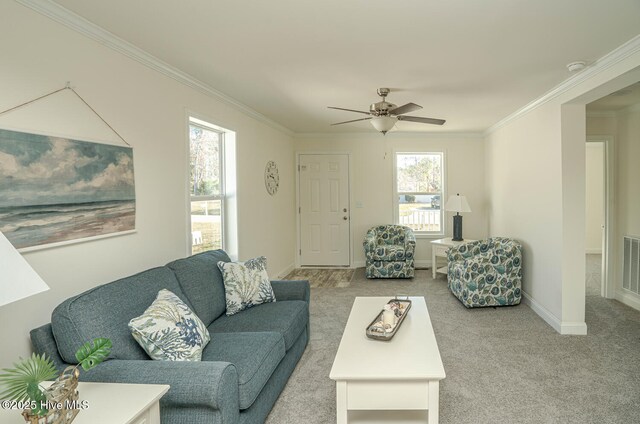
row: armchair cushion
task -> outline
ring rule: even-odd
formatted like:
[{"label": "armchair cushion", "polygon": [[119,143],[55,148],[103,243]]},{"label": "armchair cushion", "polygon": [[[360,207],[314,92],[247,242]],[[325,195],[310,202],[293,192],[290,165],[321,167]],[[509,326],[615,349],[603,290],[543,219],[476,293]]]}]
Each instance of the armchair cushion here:
[{"label": "armchair cushion", "polygon": [[374,260],[385,261],[405,261],[405,247],[402,245],[378,245],[372,255]]}]

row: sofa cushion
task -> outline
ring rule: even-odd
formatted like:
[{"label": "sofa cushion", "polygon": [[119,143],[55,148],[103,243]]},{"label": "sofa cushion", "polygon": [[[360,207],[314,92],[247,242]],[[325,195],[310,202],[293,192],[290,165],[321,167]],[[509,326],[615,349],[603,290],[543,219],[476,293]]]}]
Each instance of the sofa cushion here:
[{"label": "sofa cushion", "polygon": [[130,320],[128,325],[132,335],[152,359],[156,360],[177,361],[200,361],[203,349],[211,339],[206,327],[187,305],[169,290],[164,289],[159,291],[156,299],[143,314]]},{"label": "sofa cushion", "polygon": [[280,333],[284,338],[286,350],[289,350],[307,325],[309,317],[308,303],[304,301],[279,301],[271,303],[267,303],[253,307],[235,315],[230,316],[224,315],[220,317],[207,328],[215,341],[218,333],[237,332],[250,332],[271,331]]},{"label": "sofa cushion", "polygon": [[236,368],[238,376],[239,402],[240,409],[246,409],[251,406],[274,371],[285,355],[285,346],[282,334],[275,332],[240,332],[236,333],[223,333],[215,335],[215,343],[210,343],[203,351],[202,361],[220,361],[232,363]]},{"label": "sofa cushion", "polygon": [[405,249],[403,245],[378,245],[373,254],[373,259],[381,261],[403,261],[406,259],[405,254]]},{"label": "sofa cushion", "polygon": [[89,341],[99,337],[110,338],[113,346],[109,359],[150,359],[131,335],[127,324],[131,319],[142,314],[152,303],[161,289],[167,289],[175,294],[190,307],[188,300],[182,291],[172,271],[165,267],[151,269],[92,289],[65,301],[54,309],[51,320],[53,333],[61,356],[67,363],[76,364],[75,353],[80,346]]},{"label": "sofa cushion", "polygon": [[193,310],[207,326],[226,311],[225,294],[222,274],[217,265],[218,261],[230,262],[229,256],[222,250],[212,250],[171,262],[167,265],[174,273],[183,291],[193,306]]},{"label": "sofa cushion", "polygon": [[218,262],[218,266],[222,273],[225,287],[226,309],[226,315],[233,315],[247,309],[257,305],[276,301],[276,299],[266,271],[266,257],[263,256],[242,262]]}]

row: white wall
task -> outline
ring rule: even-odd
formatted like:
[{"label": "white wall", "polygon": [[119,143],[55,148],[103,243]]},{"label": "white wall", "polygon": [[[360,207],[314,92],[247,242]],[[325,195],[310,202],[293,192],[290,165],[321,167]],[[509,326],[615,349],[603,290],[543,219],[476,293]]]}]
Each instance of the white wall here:
[{"label": "white wall", "polygon": [[[136,234],[27,253],[23,256],[51,287],[50,291],[0,308],[0,367],[7,366],[30,351],[29,330],[50,320],[51,311],[62,300],[96,285],[152,267],[186,255],[188,240],[186,200],[187,157],[186,130],[186,110],[192,111],[218,125],[237,132],[238,238],[240,260],[264,253],[269,259],[269,272],[273,276],[290,268],[294,261],[295,236],[294,191],[294,156],[291,136],[241,112],[223,101],[188,87],[14,2],[0,2],[0,50],[2,54],[0,69],[0,111],[61,87],[68,81],[133,146],[137,201]],[[0,117],[0,127],[62,135],[83,139],[119,142],[68,90],[47,100]],[[275,160],[280,167],[281,183],[277,196],[269,196],[264,187],[263,172],[267,160]]]},{"label": "white wall", "polygon": [[584,105],[638,79],[633,69],[640,66],[640,51],[636,46],[621,54],[610,56],[606,65],[596,66],[575,79],[557,94],[553,94],[492,129],[487,135],[486,160],[490,233],[516,237],[524,244],[523,281],[526,302],[544,319],[558,331],[564,334],[585,334],[587,329],[584,317],[584,233],[585,217],[584,213],[585,149],[586,127]]},{"label": "white wall", "polygon": [[[367,133],[328,135],[304,135],[296,136],[295,149],[297,153],[309,152],[322,153],[320,152],[351,153],[351,225],[352,229],[354,266],[364,266],[365,260],[362,244],[366,231],[374,226],[393,222],[393,159],[395,151],[419,152],[444,151],[446,164],[445,186],[445,200],[449,194],[459,193],[466,196],[473,212],[464,214],[463,223],[463,237],[471,239],[481,239],[487,235],[487,216],[484,180],[484,144],[481,136],[388,133],[386,136],[373,132]],[[416,265],[421,266],[431,265],[431,248],[429,241],[440,237],[418,238],[416,249]],[[445,220],[445,230],[448,237],[452,234],[452,213],[447,213]],[[361,203],[363,208],[357,208],[356,203]]]},{"label": "white wall", "polygon": [[585,241],[586,253],[597,254],[602,253],[602,243],[604,219],[604,147],[603,142],[589,142],[586,146],[586,186],[585,191],[586,197],[585,201],[586,207],[585,227],[586,239]]},{"label": "white wall", "polygon": [[640,103],[617,114],[618,134],[617,141],[616,176],[616,193],[617,205],[615,243],[618,248],[616,256],[615,269],[617,273],[616,298],[635,308],[640,310],[640,297],[628,291],[622,289],[621,285],[622,277],[622,240],[625,235],[640,237],[640,192],[638,188],[640,181],[640,129]]}]

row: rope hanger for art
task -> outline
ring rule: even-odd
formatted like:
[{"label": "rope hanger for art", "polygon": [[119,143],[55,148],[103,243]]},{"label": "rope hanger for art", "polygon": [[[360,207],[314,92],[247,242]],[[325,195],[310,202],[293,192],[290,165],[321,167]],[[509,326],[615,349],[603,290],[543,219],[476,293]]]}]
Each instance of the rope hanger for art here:
[{"label": "rope hanger for art", "polygon": [[49,93],[33,99],[13,107],[7,109],[0,112],[0,116],[15,110],[31,104],[48,97],[56,94],[65,90],[69,90],[93,112],[100,120],[128,146],[131,147],[131,146],[110,124],[90,105],[71,87],[70,82],[67,82],[65,87],[55,90]]}]

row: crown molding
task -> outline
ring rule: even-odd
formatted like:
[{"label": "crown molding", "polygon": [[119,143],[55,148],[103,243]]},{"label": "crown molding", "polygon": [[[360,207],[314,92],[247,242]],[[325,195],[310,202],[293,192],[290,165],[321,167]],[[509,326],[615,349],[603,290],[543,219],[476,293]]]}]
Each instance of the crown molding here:
[{"label": "crown molding", "polygon": [[539,107],[568,91],[580,84],[622,61],[630,56],[640,52],[640,34],[633,38],[599,59],[586,69],[574,76],[569,78],[538,98],[534,100],[515,112],[504,118],[486,130],[483,135],[487,136],[500,128]]},{"label": "crown molding", "polygon": [[388,133],[384,136],[376,131],[372,130],[371,132],[338,132],[300,133],[294,133],[294,138],[302,140],[321,139],[349,139],[351,140],[375,137],[379,137],[383,140],[404,139],[427,139],[431,140],[444,139],[465,139],[484,140],[484,134],[481,132],[406,132],[394,131]]},{"label": "crown molding", "polygon": [[253,118],[267,125],[292,137],[294,132],[282,125],[270,119],[246,105],[219,91],[205,83],[161,60],[93,23],[50,0],[14,0],[18,3],[71,29],[160,73],[180,83],[216,99]]}]

